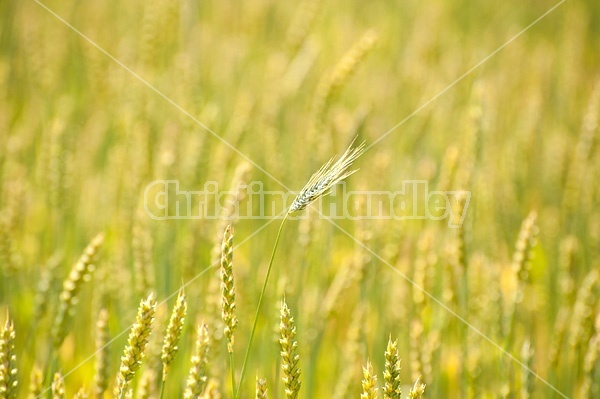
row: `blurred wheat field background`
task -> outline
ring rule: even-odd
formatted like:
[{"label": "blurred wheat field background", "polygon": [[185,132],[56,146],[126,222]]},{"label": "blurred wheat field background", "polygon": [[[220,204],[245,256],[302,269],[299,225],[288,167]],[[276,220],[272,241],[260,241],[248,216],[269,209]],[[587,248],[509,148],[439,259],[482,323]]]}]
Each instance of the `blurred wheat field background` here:
[{"label": "blurred wheat field background", "polygon": [[112,398],[121,383],[134,398],[155,398],[170,398],[233,398],[279,223],[272,220],[235,219],[231,231],[224,220],[153,220],[144,211],[143,194],[153,180],[178,180],[183,189],[198,190],[211,180],[225,190],[258,180],[266,190],[301,189],[314,171],[353,142],[375,143],[354,163],[361,170],[347,179],[349,189],[400,191],[403,180],[426,180],[432,189],[471,191],[464,224],[457,230],[438,220],[329,220],[316,216],[286,222],[267,288],[239,397],[304,398],[421,398],[418,381],[426,384],[424,398],[600,398],[600,189],[599,113],[600,107],[600,4],[590,1],[567,0],[471,72],[472,68],[553,7],[555,2],[354,2],[307,0],[299,2],[198,2],[187,0],[76,2],[3,0],[0,11],[0,398]]}]

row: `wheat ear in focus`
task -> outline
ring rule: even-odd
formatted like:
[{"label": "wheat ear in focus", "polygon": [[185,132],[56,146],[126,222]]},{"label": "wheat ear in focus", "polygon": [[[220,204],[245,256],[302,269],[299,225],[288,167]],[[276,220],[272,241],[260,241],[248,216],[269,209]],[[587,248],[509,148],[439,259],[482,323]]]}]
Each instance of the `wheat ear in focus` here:
[{"label": "wheat ear in focus", "polygon": [[352,164],[364,151],[365,144],[364,142],[353,148],[352,144],[338,160],[334,162],[335,157],[325,163],[316,173],[314,173],[308,182],[300,192],[293,202],[288,212],[291,213],[303,210],[309,205],[320,197],[328,194],[330,189],[339,182],[356,172],[357,170],[348,170]]}]

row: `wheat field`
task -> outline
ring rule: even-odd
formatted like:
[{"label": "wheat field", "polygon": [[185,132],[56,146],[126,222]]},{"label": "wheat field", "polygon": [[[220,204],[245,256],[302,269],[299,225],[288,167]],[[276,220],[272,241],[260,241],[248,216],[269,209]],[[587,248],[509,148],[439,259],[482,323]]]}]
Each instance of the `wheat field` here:
[{"label": "wheat field", "polygon": [[[458,2],[302,0],[296,4],[269,0],[208,2],[188,0],[112,1],[2,0],[0,8],[0,399],[133,398],[138,399],[345,398],[600,398],[600,74],[600,3],[592,1]],[[342,201],[335,193],[340,181],[348,191],[399,193],[407,181],[420,181],[431,192],[462,193],[447,203],[448,218],[332,217],[326,213]],[[228,194],[218,200],[208,196],[204,206],[214,217],[157,218],[155,211],[180,212],[176,205],[147,207],[149,187],[156,182],[177,181],[179,190],[200,191],[210,182]],[[257,210],[245,188],[259,186],[267,192],[291,192],[290,201],[261,219],[240,214],[239,209]],[[412,216],[433,205],[416,190],[391,207]],[[364,215],[376,208],[364,195],[351,204],[353,215]]]}]

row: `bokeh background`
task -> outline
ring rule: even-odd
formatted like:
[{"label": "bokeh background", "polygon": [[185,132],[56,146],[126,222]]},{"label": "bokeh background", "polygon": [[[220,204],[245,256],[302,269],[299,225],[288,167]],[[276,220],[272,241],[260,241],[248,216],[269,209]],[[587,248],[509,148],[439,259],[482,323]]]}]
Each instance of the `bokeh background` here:
[{"label": "bokeh background", "polygon": [[[224,397],[232,397],[219,305],[218,248],[226,222],[217,220],[151,220],[143,211],[143,189],[155,179],[178,179],[183,189],[200,189],[207,180],[227,189],[241,182],[261,181],[266,189],[281,190],[281,185],[257,166],[297,191],[328,158],[342,152],[356,136],[369,145],[400,122],[404,122],[357,160],[360,171],[347,180],[350,189],[398,191],[406,179],[426,179],[432,189],[468,189],[472,194],[463,228],[453,231],[444,221],[418,220],[337,221],[352,237],[320,217],[286,223],[244,384],[243,397],[254,397],[254,375],[267,377],[271,397],[283,397],[277,329],[280,299],[284,293],[297,323],[303,398],[359,397],[363,367],[370,358],[381,381],[387,338],[399,339],[403,382],[409,386],[419,377],[427,384],[426,397],[555,398],[598,398],[600,309],[597,303],[600,244],[598,117],[600,110],[600,8],[598,2],[568,0],[430,103],[435,96],[551,8],[556,2],[408,1],[220,1],[163,0],[118,2],[5,0],[0,3],[0,321],[9,314],[15,324],[20,398],[27,398],[31,369],[62,371],[69,396],[83,386],[93,390],[96,323],[101,308],[108,309],[110,338],[117,338],[107,347],[112,381],[140,300],[152,290],[161,302],[145,364],[133,382],[134,397],[158,398],[159,349],[175,294],[183,283],[190,307],[179,352],[170,371],[165,398],[182,397],[198,322],[208,322],[214,341],[209,373]],[[234,351],[240,365],[279,222],[240,220],[235,223],[234,267],[239,324]],[[52,360],[50,334],[57,312],[63,281],[88,243],[99,232],[106,234],[92,281],[83,285],[68,334]],[[547,384],[525,371],[515,358],[535,371]],[[155,389],[144,396],[140,381]],[[221,137],[246,156],[241,156],[215,136]]]}]

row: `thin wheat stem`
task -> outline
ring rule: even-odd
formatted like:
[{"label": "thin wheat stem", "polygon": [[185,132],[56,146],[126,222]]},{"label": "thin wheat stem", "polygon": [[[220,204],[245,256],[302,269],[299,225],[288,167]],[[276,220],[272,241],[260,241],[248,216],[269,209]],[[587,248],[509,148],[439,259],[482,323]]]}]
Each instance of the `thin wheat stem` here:
[{"label": "thin wheat stem", "polygon": [[231,377],[232,388],[232,392],[235,398],[236,392],[235,376],[234,357],[233,352],[229,352],[230,367]]},{"label": "thin wheat stem", "polygon": [[235,392],[234,399],[238,399],[242,384],[253,340],[256,328],[261,306],[271,272],[274,259],[284,225],[289,213],[286,213],[280,225],[274,245],[267,270],[257,307],[249,340],[249,341],[242,366],[240,377],[237,388]]},{"label": "thin wheat stem", "polygon": [[165,386],[165,379],[162,379],[161,386],[160,395],[160,399],[163,399]]}]

